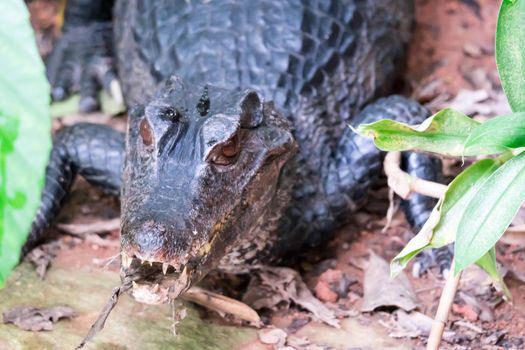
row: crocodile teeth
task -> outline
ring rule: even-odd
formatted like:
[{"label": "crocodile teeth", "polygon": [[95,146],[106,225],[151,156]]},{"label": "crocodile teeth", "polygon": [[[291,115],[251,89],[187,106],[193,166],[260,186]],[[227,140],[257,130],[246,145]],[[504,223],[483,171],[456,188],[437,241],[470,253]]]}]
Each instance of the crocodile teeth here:
[{"label": "crocodile teeth", "polygon": [[158,283],[156,284],[155,284],[153,288],[152,287],[153,292],[158,292],[159,288],[160,287]]},{"label": "crocodile teeth", "polygon": [[148,263],[150,266],[151,268],[153,266],[153,262],[152,261],[148,261]]},{"label": "crocodile teeth", "polygon": [[162,271],[164,275],[166,275],[169,265],[169,263],[163,263],[162,266]]},{"label": "crocodile teeth", "polygon": [[132,288],[134,289],[138,287],[137,283],[134,281],[132,281]]},{"label": "crocodile teeth", "polygon": [[122,253],[121,259],[121,263],[123,267],[128,268],[129,268],[131,264],[133,259],[125,253]]}]

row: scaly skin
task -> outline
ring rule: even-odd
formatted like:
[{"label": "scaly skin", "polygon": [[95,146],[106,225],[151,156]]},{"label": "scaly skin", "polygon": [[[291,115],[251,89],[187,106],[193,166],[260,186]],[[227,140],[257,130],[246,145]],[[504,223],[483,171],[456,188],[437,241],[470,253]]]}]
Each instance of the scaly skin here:
[{"label": "scaly skin", "polygon": [[[367,191],[380,172],[381,156],[371,142],[352,133],[347,125],[371,122],[384,117],[417,124],[429,115],[428,111],[411,100],[397,96],[378,98],[388,94],[400,70],[404,49],[409,41],[413,18],[413,2],[404,0],[260,1],[247,3],[232,0],[191,2],[118,0],[114,11],[113,28],[119,75],[127,105],[136,106],[131,114],[126,143],[122,198],[122,225],[123,275],[142,283],[160,282],[175,297],[215,267],[230,271],[246,271],[250,265],[273,262],[329,241],[334,231],[365,203]],[[433,180],[440,174],[440,162],[425,155],[406,154],[403,163],[409,173]],[[416,229],[422,225],[434,204],[431,199],[415,195],[405,205],[408,220]],[[92,164],[86,166],[83,158],[78,156],[69,162],[79,169],[94,167],[118,183],[119,168],[109,169]],[[77,149],[80,142],[71,137],[57,145],[55,152]],[[59,158],[52,158],[50,168],[69,174]],[[47,215],[32,229],[34,238],[52,216]],[[43,195],[61,200],[50,182]],[[94,140],[99,140],[100,134],[82,126]],[[100,13],[94,10],[85,15],[99,21]],[[74,6],[89,6],[82,0],[72,1]],[[152,266],[139,265],[138,260],[153,261]],[[75,129],[67,129],[63,135],[75,135]],[[160,273],[169,266],[169,278]],[[92,154],[87,145],[82,152]]]}]

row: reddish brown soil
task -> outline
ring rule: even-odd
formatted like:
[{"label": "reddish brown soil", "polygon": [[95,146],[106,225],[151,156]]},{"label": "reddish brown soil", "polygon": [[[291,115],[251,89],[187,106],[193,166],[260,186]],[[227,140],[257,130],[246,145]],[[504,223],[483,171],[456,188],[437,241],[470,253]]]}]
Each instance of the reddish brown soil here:
[{"label": "reddish brown soil", "polygon": [[[500,1],[496,0],[476,0],[480,7],[479,17],[471,7],[466,4],[473,1],[446,0],[437,1],[429,0],[417,0],[416,5],[416,32],[409,52],[407,77],[413,86],[419,86],[437,78],[441,80],[448,91],[455,93],[462,88],[470,89],[477,88],[473,83],[464,77],[477,68],[482,68],[490,74],[494,81],[498,83],[494,53],[495,28]],[[474,53],[467,54],[470,50]]]}]

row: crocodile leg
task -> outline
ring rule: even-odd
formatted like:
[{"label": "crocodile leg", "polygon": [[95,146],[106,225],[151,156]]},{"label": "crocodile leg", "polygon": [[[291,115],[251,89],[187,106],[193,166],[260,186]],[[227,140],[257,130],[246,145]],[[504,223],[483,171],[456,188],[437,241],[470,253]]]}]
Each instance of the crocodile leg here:
[{"label": "crocodile leg", "polygon": [[[358,135],[351,130],[347,130],[340,141],[337,150],[336,161],[332,164],[326,184],[327,197],[338,220],[344,221],[344,216],[348,215],[348,208],[355,210],[365,201],[367,190],[378,178],[382,168],[381,153],[370,140]],[[414,101],[400,96],[391,96],[386,98],[382,98],[367,106],[353,121],[354,126],[364,123],[369,123],[382,119],[394,119],[401,122],[412,124],[416,124],[421,122],[430,115],[429,111]],[[425,154],[407,152],[403,154],[402,167],[410,174],[430,181],[439,181],[441,174],[441,161]],[[416,233],[420,230],[431,212],[436,202],[434,199],[418,194],[413,194],[409,199],[403,202],[403,207],[408,221]],[[444,275],[450,267],[452,255],[448,247],[444,247],[419,256],[414,266],[414,271],[418,274],[426,271],[432,264],[437,263]]]},{"label": "crocodile leg", "polygon": [[79,108],[83,113],[95,110],[99,106],[97,96],[99,87],[102,86],[118,99],[121,99],[120,89],[116,86],[116,76],[113,57],[112,28],[111,16],[113,5],[113,0],[69,0],[65,9],[64,24],[62,30],[63,34],[55,46],[52,52],[46,61],[48,78],[52,86],[52,99],[61,101],[73,92],[79,91],[81,96]]},{"label": "crocodile leg", "polygon": [[41,203],[34,220],[26,243],[23,249],[23,254],[25,254],[43,239],[44,230],[50,223],[60,210],[61,204],[77,174],[83,176],[88,182],[101,188],[109,194],[119,195],[121,184],[121,175],[125,152],[124,135],[108,126],[95,124],[79,123],[61,131],[56,135],[46,172],[45,183],[41,198]]}]

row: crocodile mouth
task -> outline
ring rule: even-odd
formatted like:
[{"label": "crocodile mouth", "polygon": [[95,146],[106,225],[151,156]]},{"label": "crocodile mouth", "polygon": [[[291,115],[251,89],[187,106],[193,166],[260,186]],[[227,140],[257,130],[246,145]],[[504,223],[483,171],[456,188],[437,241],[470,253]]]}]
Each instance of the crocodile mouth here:
[{"label": "crocodile mouth", "polygon": [[185,292],[191,285],[191,279],[192,271],[185,265],[176,267],[166,262],[146,260],[136,254],[130,255],[121,251],[121,276],[124,281],[131,281],[132,287],[129,293],[137,301],[148,304],[158,304],[167,303],[175,299]]}]

